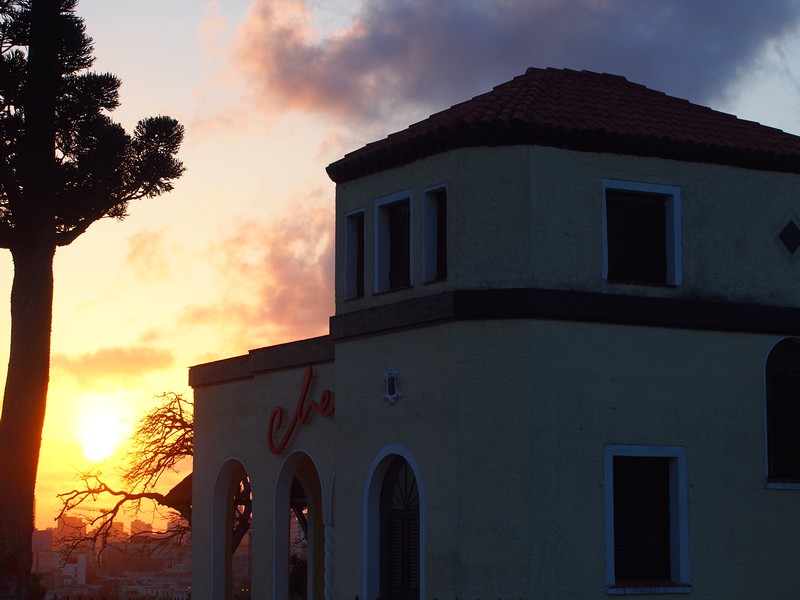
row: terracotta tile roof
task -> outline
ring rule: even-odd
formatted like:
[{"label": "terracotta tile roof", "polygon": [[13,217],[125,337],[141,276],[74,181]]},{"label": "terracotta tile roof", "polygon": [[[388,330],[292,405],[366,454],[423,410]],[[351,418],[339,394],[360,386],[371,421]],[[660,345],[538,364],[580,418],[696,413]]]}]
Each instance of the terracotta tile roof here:
[{"label": "terracotta tile roof", "polygon": [[455,148],[531,144],[594,152],[607,152],[728,165],[753,169],[800,173],[800,137],[679,99],[631,82],[620,76],[583,71],[529,68],[526,73],[483,94],[438,113],[384,139],[371,143],[328,166],[327,171],[333,181],[340,183]]}]

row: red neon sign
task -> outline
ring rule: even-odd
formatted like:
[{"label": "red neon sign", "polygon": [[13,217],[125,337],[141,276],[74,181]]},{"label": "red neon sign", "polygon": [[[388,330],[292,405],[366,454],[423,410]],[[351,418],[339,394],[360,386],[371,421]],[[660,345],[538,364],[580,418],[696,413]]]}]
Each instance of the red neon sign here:
[{"label": "red neon sign", "polygon": [[293,435],[295,429],[298,424],[306,424],[313,410],[325,417],[332,417],[335,408],[333,394],[329,389],[323,390],[320,396],[319,402],[307,399],[313,372],[312,366],[307,366],[299,398],[291,421],[277,445],[274,441],[274,434],[283,427],[284,409],[280,406],[275,406],[270,415],[268,430],[268,443],[270,451],[276,455],[281,454]]}]

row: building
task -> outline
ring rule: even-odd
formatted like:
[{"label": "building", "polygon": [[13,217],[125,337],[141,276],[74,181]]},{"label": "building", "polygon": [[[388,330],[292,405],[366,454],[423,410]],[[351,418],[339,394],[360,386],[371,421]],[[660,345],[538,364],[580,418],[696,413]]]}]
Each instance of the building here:
[{"label": "building", "polygon": [[471,600],[485,598],[599,599],[618,594],[690,594],[695,598],[795,598],[800,578],[795,562],[800,553],[800,441],[794,430],[800,418],[800,309],[800,138],[678,99],[608,74],[531,68],[511,81],[347,155],[327,168],[336,186],[336,307],[328,336],[265,348],[189,369],[196,407],[193,506],[193,598],[223,598],[230,594],[230,536],[233,499],[247,481],[252,492],[252,597],[282,599],[290,596],[290,515],[306,522],[306,596],[325,599],[427,598]]}]

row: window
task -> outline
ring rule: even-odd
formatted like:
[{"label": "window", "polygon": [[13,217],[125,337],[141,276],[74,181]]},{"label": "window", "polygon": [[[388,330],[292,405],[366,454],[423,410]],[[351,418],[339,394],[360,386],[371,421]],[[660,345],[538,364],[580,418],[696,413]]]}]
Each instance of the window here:
[{"label": "window", "polygon": [[800,422],[800,341],[793,339],[784,339],[775,346],[768,356],[765,375],[766,395],[768,480],[775,487],[800,487],[800,438],[797,434],[797,429]]},{"label": "window", "polygon": [[364,492],[362,531],[362,581],[361,598],[406,598],[410,600],[426,599],[426,508],[424,482],[418,464],[408,449],[398,444],[390,443],[383,447],[373,459],[367,474]]},{"label": "window", "polygon": [[345,230],[345,299],[351,299],[364,297],[365,234],[364,210],[346,215]]},{"label": "window", "polygon": [[383,479],[380,501],[380,596],[390,600],[417,600],[420,596],[420,511],[419,494],[414,474],[407,461],[399,456],[394,458],[387,469]]},{"label": "window", "polygon": [[686,448],[671,446],[653,446],[614,445],[605,447],[606,570],[607,590],[610,594],[683,593],[691,591],[689,583],[687,483]]},{"label": "window", "polygon": [[376,203],[375,249],[376,256],[375,265],[375,291],[379,292],[400,289],[411,285],[411,199],[409,191],[380,199]]},{"label": "window", "polygon": [[425,192],[425,197],[423,209],[423,236],[424,240],[423,255],[423,276],[426,283],[444,280],[447,276],[447,199],[446,188],[440,187]]},{"label": "window", "polygon": [[609,180],[603,180],[603,275],[608,281],[653,284],[679,285],[681,281],[680,238],[680,189],[676,187]]}]

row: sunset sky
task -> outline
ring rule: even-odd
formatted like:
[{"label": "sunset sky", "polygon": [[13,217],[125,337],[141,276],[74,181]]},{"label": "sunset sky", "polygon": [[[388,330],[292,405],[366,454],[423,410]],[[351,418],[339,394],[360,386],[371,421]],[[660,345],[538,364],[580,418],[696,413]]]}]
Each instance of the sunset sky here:
[{"label": "sunset sky", "polygon": [[[113,114],[129,131],[140,117],[163,114],[175,117],[187,128],[181,158],[188,169],[171,194],[131,206],[128,220],[96,223],[81,239],[57,252],[51,383],[37,489],[37,528],[51,527],[58,505],[55,495],[72,487],[75,471],[92,465],[86,453],[100,455],[112,450],[107,469],[125,453],[124,439],[138,417],[155,405],[155,395],[168,390],[188,394],[188,366],[243,353],[250,349],[325,333],[333,305],[333,187],[323,168],[346,153],[524,72],[527,67],[565,67],[615,73],[658,90],[800,134],[800,5],[792,1],[730,2],[726,0],[642,2],[638,0],[378,0],[359,3],[352,0],[81,0],[78,11],[95,41],[96,70],[113,72],[122,79],[121,107]],[[12,276],[10,256],[0,259],[0,294],[8,297]],[[8,310],[0,319],[0,362],[7,362]]]}]

